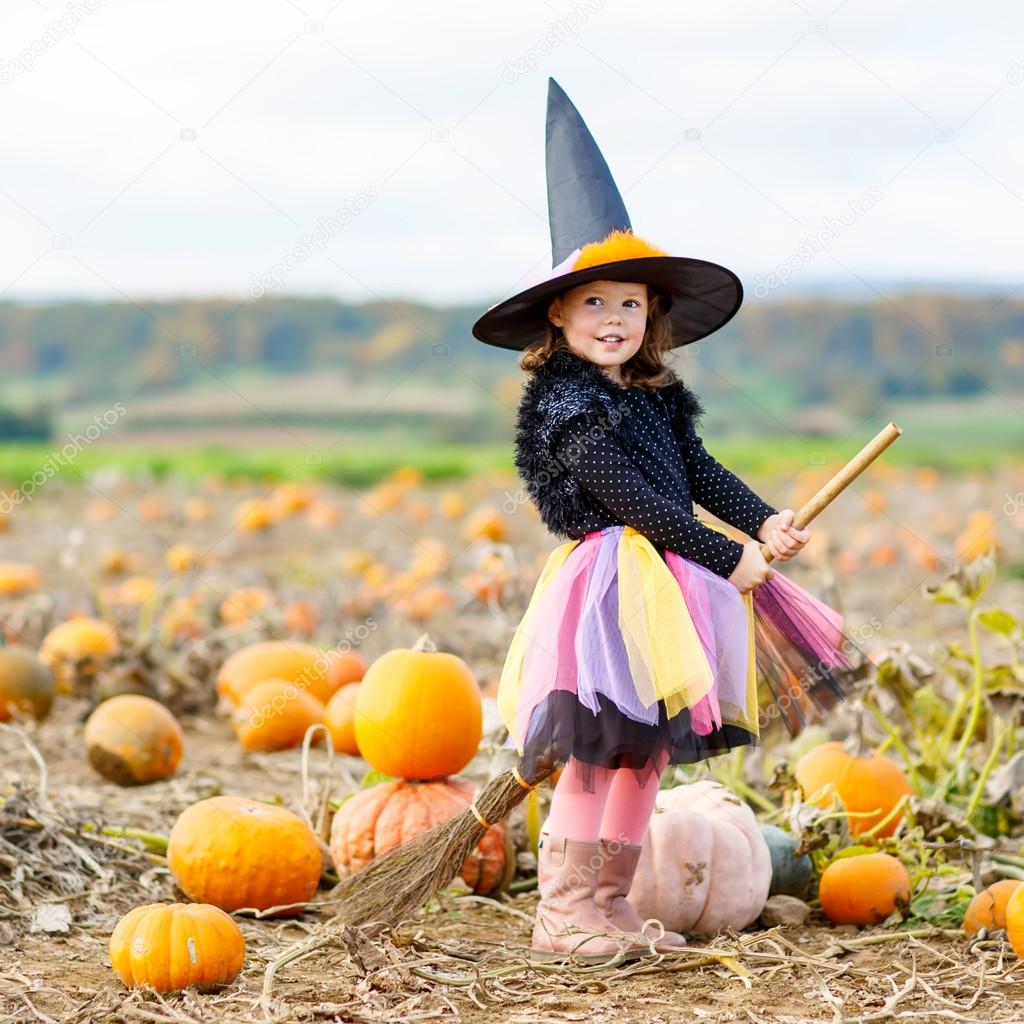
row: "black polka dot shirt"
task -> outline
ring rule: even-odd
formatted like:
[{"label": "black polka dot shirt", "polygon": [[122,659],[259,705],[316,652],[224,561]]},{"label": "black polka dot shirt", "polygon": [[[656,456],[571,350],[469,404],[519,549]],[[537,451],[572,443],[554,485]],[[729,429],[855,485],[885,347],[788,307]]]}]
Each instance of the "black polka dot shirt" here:
[{"label": "black polka dot shirt", "polygon": [[592,495],[607,514],[597,513],[579,525],[578,535],[611,525],[629,524],[656,546],[674,552],[728,578],[742,556],[743,545],[700,523],[693,514],[693,501],[726,523],[753,537],[766,518],[777,511],[707,452],[690,419],[675,428],[664,397],[656,389],[620,388],[617,396],[628,405],[630,417],[637,426],[638,443],[628,451],[606,430],[595,429],[591,414],[578,414],[562,426],[553,440],[552,451],[576,481]]}]

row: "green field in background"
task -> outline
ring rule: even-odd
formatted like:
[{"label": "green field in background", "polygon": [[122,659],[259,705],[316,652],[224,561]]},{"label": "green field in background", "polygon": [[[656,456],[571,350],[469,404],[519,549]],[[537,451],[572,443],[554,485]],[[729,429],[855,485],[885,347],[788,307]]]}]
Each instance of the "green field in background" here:
[{"label": "green field in background", "polygon": [[[211,447],[146,449],[99,447],[82,450],[64,467],[52,455],[56,447],[38,444],[9,444],[0,446],[0,484],[14,488],[40,474],[37,481],[58,473],[72,479],[108,466],[118,466],[129,472],[145,471],[159,477],[177,475],[193,480],[212,474],[233,477],[333,480],[351,486],[370,486],[400,466],[416,466],[431,480],[457,479],[494,468],[513,469],[512,444],[451,445],[425,444],[410,436],[408,443],[352,438],[327,455],[310,454],[299,448],[237,448]],[[796,474],[802,467],[846,462],[874,434],[864,431],[843,442],[813,438],[782,437],[732,438],[715,441],[705,436],[707,448],[718,460],[738,473],[764,476]],[[1024,446],[1012,435],[989,441],[965,424],[956,438],[936,438],[927,431],[908,431],[881,457],[893,465],[930,465],[943,472],[991,471],[1024,461]]]}]

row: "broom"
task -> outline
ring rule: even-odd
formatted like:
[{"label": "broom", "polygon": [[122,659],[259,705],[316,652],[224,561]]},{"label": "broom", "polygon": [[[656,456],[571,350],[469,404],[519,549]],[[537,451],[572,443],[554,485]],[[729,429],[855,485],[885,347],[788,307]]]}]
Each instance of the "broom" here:
[{"label": "broom", "polygon": [[[487,784],[467,810],[376,859],[354,875],[342,880],[331,894],[331,902],[340,905],[336,917],[341,923],[371,930],[391,926],[410,916],[452,881],[489,826],[505,819],[530,791],[555,771],[556,761],[540,764],[533,778],[524,779],[517,768],[501,773]],[[802,529],[822,511],[903,432],[891,422],[794,514],[794,524]],[[773,557],[765,546],[761,550],[768,561]],[[773,577],[755,590],[771,586]]]}]

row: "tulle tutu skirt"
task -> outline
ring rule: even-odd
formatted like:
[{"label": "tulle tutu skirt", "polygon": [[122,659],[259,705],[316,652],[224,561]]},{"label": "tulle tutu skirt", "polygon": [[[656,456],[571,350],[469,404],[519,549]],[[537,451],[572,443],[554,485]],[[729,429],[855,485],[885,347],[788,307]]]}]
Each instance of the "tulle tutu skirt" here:
[{"label": "tulle tutu skirt", "polygon": [[516,747],[523,777],[535,778],[541,765],[573,758],[586,781],[594,768],[633,768],[641,778],[655,770],[653,762],[692,763],[758,740],[762,728],[778,717],[794,735],[814,712],[824,712],[845,696],[841,673],[850,667],[840,615],[778,572],[752,593],[742,594],[724,578],[668,549],[663,553],[634,528],[617,524],[562,544],[551,551],[508,650],[499,683],[497,706],[509,733],[506,747]]}]

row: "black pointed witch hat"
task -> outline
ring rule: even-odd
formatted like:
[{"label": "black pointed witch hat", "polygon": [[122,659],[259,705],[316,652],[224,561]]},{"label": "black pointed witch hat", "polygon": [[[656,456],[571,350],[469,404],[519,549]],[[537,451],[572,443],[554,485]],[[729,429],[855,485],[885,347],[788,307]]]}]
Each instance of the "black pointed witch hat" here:
[{"label": "black pointed witch hat", "polygon": [[722,266],[695,258],[671,256],[633,234],[626,208],[602,154],[576,107],[553,78],[549,78],[546,130],[546,174],[553,268],[546,279],[495,305],[476,321],[471,331],[478,340],[501,348],[521,350],[546,338],[550,301],[567,290],[596,279],[647,283],[664,294],[676,348],[706,337],[729,321],[742,303],[743,287],[735,274]]}]

